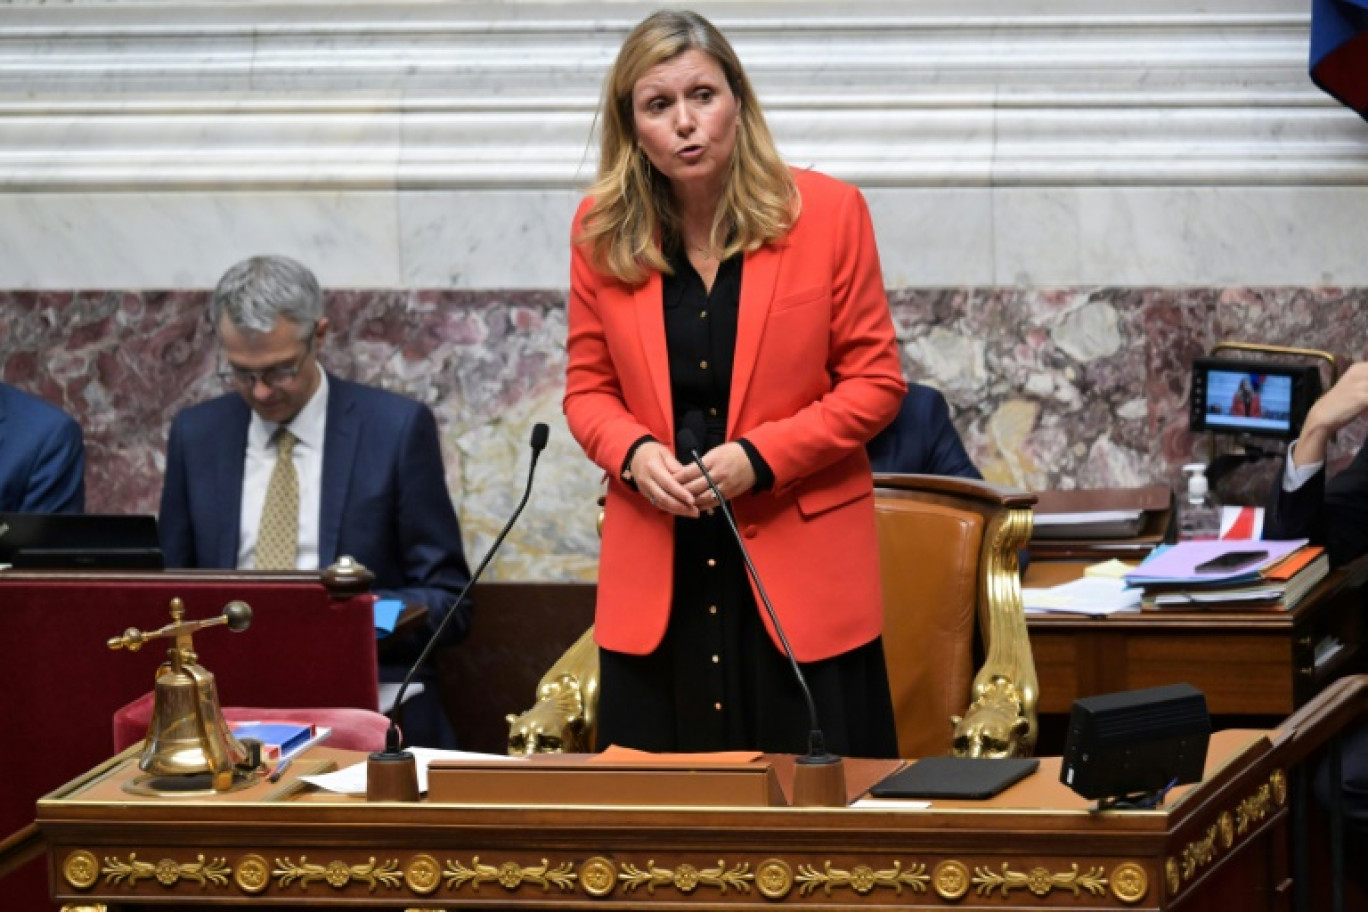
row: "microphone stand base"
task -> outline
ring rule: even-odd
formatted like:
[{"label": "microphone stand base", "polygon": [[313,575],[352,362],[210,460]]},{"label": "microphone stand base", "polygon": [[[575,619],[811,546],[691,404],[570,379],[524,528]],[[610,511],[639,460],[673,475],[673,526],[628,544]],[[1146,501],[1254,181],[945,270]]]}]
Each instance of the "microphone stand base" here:
[{"label": "microphone stand base", "polygon": [[419,798],[415,757],[409,751],[380,751],[369,755],[367,763],[367,785],[366,798],[368,802],[417,802]]},{"label": "microphone stand base", "polygon": [[831,753],[798,757],[795,762],[793,806],[814,807],[844,807],[848,805],[843,759]]}]

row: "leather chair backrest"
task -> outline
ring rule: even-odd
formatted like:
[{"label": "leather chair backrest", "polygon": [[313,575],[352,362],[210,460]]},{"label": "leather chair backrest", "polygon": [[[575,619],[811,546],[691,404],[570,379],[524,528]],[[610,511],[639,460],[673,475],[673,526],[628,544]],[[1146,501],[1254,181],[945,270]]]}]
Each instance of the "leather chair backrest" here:
[{"label": "leather chair backrest", "polygon": [[883,639],[896,722],[900,756],[910,758],[948,754],[952,743],[951,715],[963,715],[969,702],[974,673],[974,642],[984,521],[980,513],[880,492],[876,501],[885,619]]}]

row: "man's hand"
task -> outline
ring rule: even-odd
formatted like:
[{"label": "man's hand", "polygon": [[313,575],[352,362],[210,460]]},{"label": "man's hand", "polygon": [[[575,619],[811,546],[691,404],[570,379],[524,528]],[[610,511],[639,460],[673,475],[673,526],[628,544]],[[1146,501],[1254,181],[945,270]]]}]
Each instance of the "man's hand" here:
[{"label": "man's hand", "polygon": [[[730,442],[713,449],[702,455],[702,462],[725,499],[730,500],[753,489],[756,481],[755,471],[745,450],[739,443]],[[696,464],[690,462],[685,464],[675,478],[688,492],[696,509],[712,509],[718,506],[715,496]]]},{"label": "man's hand", "polygon": [[[671,451],[660,442],[648,441],[637,448],[632,457],[630,470],[639,492],[658,510],[680,516],[697,517],[700,513],[694,503],[694,495],[676,479],[684,469]],[[692,466],[692,471],[697,475],[697,468]]]},{"label": "man's hand", "polygon": [[1328,439],[1337,431],[1368,411],[1368,362],[1361,362],[1353,365],[1342,375],[1336,384],[1313,405],[1304,423],[1301,435],[1292,453],[1293,463],[1299,466],[1325,461]]}]

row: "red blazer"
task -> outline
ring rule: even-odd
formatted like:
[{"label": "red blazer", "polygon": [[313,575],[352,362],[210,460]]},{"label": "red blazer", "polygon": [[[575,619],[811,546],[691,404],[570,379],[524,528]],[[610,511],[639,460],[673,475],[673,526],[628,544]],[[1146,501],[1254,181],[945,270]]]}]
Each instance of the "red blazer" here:
[{"label": "red blazer", "polygon": [[[727,439],[749,439],[774,472],[774,489],[733,500],[737,522],[798,659],[807,662],[835,656],[873,640],[882,630],[882,610],[871,474],[864,444],[896,415],[905,389],[868,208],[858,190],[816,172],[794,171],[803,208],[788,236],[744,257]],[[662,641],[671,608],[674,517],[658,510],[620,480],[619,473],[631,444],[646,434],[668,443],[675,440],[660,275],[635,288],[595,270],[585,250],[574,244],[568,315],[568,365],[564,408],[572,434],[609,479],[602,536],[595,637],[602,647],[630,654],[648,654]],[[576,232],[589,203],[586,199],[575,218]]]}]

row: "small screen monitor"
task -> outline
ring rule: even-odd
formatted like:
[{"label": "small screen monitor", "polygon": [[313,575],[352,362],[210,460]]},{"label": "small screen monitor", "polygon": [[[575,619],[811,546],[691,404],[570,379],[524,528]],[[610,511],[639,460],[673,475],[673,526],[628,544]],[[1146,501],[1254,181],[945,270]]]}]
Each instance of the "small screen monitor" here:
[{"label": "small screen monitor", "polygon": [[1190,430],[1239,435],[1250,435],[1292,440],[1298,436],[1307,412],[1321,392],[1320,375],[1315,366],[1204,357],[1194,360],[1190,409]]},{"label": "small screen monitor", "polygon": [[48,514],[0,513],[0,563],[20,568],[87,569],[163,569],[163,563],[155,517],[150,515]]}]

